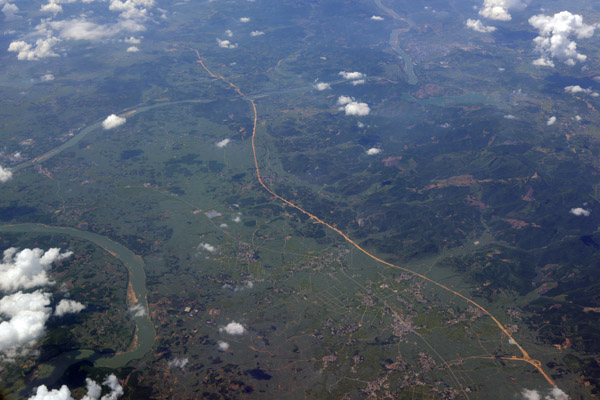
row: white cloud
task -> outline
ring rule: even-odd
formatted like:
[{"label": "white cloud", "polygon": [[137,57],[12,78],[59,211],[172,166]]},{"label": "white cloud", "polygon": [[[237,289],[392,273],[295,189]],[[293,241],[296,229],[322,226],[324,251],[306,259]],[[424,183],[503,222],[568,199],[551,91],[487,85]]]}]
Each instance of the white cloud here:
[{"label": "white cloud", "polygon": [[59,39],[55,37],[49,37],[45,39],[37,39],[34,46],[24,41],[15,41],[11,42],[8,48],[8,52],[17,52],[17,59],[30,61],[37,60],[48,57],[54,57],[58,55],[52,51],[53,46],[59,42]]},{"label": "white cloud", "polygon": [[0,168],[0,183],[4,183],[12,179],[13,174],[12,173],[8,168],[3,168],[1,165]]},{"label": "white cloud", "polygon": [[365,80],[364,79],[361,79],[352,81],[351,80],[351,84],[355,86],[360,84],[364,84],[365,82]]},{"label": "white cloud", "polygon": [[374,15],[370,17],[371,20],[380,21],[384,20],[384,18],[380,16]]},{"label": "white cloud", "polygon": [[314,85],[314,86],[317,90],[322,91],[332,88],[331,87],[329,83],[322,82],[319,82]]},{"label": "white cloud", "polygon": [[50,269],[53,262],[63,260],[72,255],[72,251],[60,254],[60,249],[56,248],[52,248],[45,252],[39,248],[31,249],[24,249],[18,252],[16,248],[10,248],[5,250],[2,262],[0,264],[0,289],[4,291],[14,291],[20,289],[30,289],[36,287],[52,284],[47,272]]},{"label": "white cloud", "polygon": [[62,299],[56,307],[54,315],[58,316],[62,316],[66,314],[73,313],[78,313],[87,307],[85,305],[73,300]]},{"label": "white cloud", "polygon": [[592,94],[593,90],[589,88],[585,89],[578,85],[575,85],[571,86],[567,86],[564,88],[565,92],[573,94],[581,93],[588,94]]},{"label": "white cloud", "polygon": [[233,36],[233,32],[231,30],[227,30],[226,29],[225,34],[227,37],[231,37]]},{"label": "white cloud", "polygon": [[504,118],[509,120],[513,120],[517,119],[517,117],[511,114],[506,114],[508,115],[504,115]]},{"label": "white cloud", "polygon": [[541,396],[536,390],[532,390],[524,389],[522,392],[523,399],[526,400],[541,400]]},{"label": "white cloud", "polygon": [[238,44],[233,44],[228,40],[222,40],[218,38],[216,39],[219,46],[219,47],[224,48],[233,49],[238,47]]},{"label": "white cloud", "polygon": [[346,115],[361,116],[365,116],[369,114],[370,113],[370,109],[368,105],[368,104],[361,102],[356,102],[354,101],[345,105],[344,110]]},{"label": "white cloud", "polygon": [[132,36],[129,37],[125,39],[124,38],[124,42],[135,45],[136,44],[140,44],[141,42],[141,40]]},{"label": "white cloud", "polygon": [[541,58],[536,59],[531,63],[536,66],[547,67],[553,68],[555,65],[553,61],[549,59],[544,57],[539,57]]},{"label": "white cloud", "polygon": [[146,315],[147,313],[146,309],[142,304],[138,303],[131,307],[129,307],[129,311],[133,316],[134,317],[142,317]]},{"label": "white cloud", "polygon": [[250,18],[248,17],[241,17],[240,20],[240,22],[245,23],[249,22],[250,20]]},{"label": "white cloud", "polygon": [[574,118],[575,120],[579,122],[580,121],[582,120],[582,117],[578,115],[577,114]]},{"label": "white cloud", "polygon": [[381,149],[377,148],[371,148],[366,151],[367,155],[376,155],[381,153],[382,151]]},{"label": "white cloud", "polygon": [[7,3],[2,7],[2,12],[4,13],[6,20],[10,21],[11,20],[19,19],[21,17],[20,16],[16,14],[19,12],[19,8],[15,4]]},{"label": "white cloud", "polygon": [[228,350],[230,346],[229,343],[222,341],[218,341],[217,343],[219,352],[220,351],[224,351],[223,352]]},{"label": "white cloud", "polygon": [[63,11],[63,9],[61,5],[54,2],[50,2],[50,3],[42,5],[39,11],[52,13],[56,15],[58,13]]},{"label": "white cloud", "polygon": [[568,212],[571,214],[577,216],[582,216],[586,217],[589,216],[591,212],[590,211],[580,207],[575,207],[577,208],[573,208]]},{"label": "white cloud", "polygon": [[219,148],[223,148],[229,144],[232,141],[228,138],[225,139],[220,141],[216,143],[216,146]]},{"label": "white cloud", "polygon": [[41,81],[46,82],[54,80],[56,78],[51,74],[46,74],[40,77],[40,79]]},{"label": "white cloud", "polygon": [[478,19],[476,20],[472,19],[468,19],[465,24],[467,28],[469,28],[475,31],[483,33],[487,33],[492,32],[496,30],[496,27],[490,26],[486,26]]},{"label": "white cloud", "polygon": [[237,215],[231,219],[233,220],[231,221],[238,223],[242,222],[241,221],[241,219],[239,215]]},{"label": "white cloud", "polygon": [[102,123],[102,125],[105,130],[109,130],[117,127],[122,125],[126,122],[126,118],[120,117],[114,114],[110,114]]},{"label": "white cloud", "polygon": [[246,330],[243,325],[234,321],[232,321],[224,327],[222,327],[218,330],[221,332],[224,332],[230,335],[243,335],[246,331]]},{"label": "white cloud", "polygon": [[45,385],[42,385],[37,388],[35,395],[29,397],[29,400],[74,400],[68,387],[64,385],[59,389],[54,389],[49,391]]},{"label": "white cloud", "polygon": [[557,119],[555,116],[551,116],[547,121],[546,123],[548,127],[549,126],[554,125]]},{"label": "white cloud", "polygon": [[197,248],[199,250],[201,250],[202,249],[211,253],[213,253],[217,251],[216,247],[211,245],[207,243],[200,243]]},{"label": "white cloud", "polygon": [[366,75],[360,72],[355,71],[355,72],[340,71],[339,74],[341,76],[345,79],[349,80],[362,79],[366,77]]},{"label": "white cloud", "polygon": [[517,0],[484,0],[482,7],[479,12],[479,15],[492,20],[508,21],[512,18],[508,10],[520,10],[524,9],[527,5],[527,1]]},{"label": "white cloud", "polygon": [[534,65],[552,67],[555,65],[550,58],[555,58],[569,65],[574,65],[578,62],[584,62],[588,57],[577,52],[577,43],[570,39],[574,36],[578,39],[590,38],[594,35],[595,26],[584,24],[582,15],[572,14],[568,11],[563,11],[550,16],[542,14],[533,16],[529,19],[529,24],[538,30],[539,36],[534,39],[535,49],[541,56],[534,61]]},{"label": "white cloud", "polygon": [[[97,41],[103,40],[114,36],[120,33],[125,27],[119,24],[108,24],[104,25],[95,23],[82,18],[74,18],[76,19],[57,21],[53,21],[41,24],[38,29],[50,29],[57,32],[59,37],[63,39]],[[135,32],[137,29],[133,29]]]},{"label": "white cloud", "polygon": [[87,394],[81,399],[84,400],[96,400],[100,398],[101,394],[101,386],[90,378],[86,378],[86,384]]},{"label": "white cloud", "polygon": [[[35,60],[56,55],[52,48],[56,43],[66,40],[75,40],[100,41],[112,38],[122,34],[129,34],[142,31],[146,29],[145,23],[153,18],[148,10],[155,5],[155,0],[108,0],[108,10],[119,13],[114,22],[102,23],[95,22],[91,19],[96,15],[93,11],[84,9],[77,17],[64,20],[43,19],[26,37],[36,37],[37,41],[33,44],[22,40],[14,41],[9,47],[9,51],[18,52],[18,60]],[[47,4],[41,5],[41,11],[53,13],[55,16],[62,11],[62,4],[77,2],[79,0],[48,0]],[[137,39],[130,37],[124,41],[132,40],[130,44],[137,44]],[[83,3],[90,3],[96,0],[82,0]]]},{"label": "white cloud", "polygon": [[253,31],[249,34],[253,37],[264,35],[264,32],[262,31]]},{"label": "white cloud", "polygon": [[183,370],[188,363],[189,362],[188,358],[179,358],[177,357],[172,360],[168,361],[168,367],[170,368],[174,367],[179,368]]},{"label": "white cloud", "polygon": [[254,283],[250,281],[246,281],[244,284],[240,285],[236,285],[235,287],[230,284],[225,283],[222,287],[222,289],[226,289],[231,290],[235,292],[238,292],[251,289],[254,287]]},{"label": "white cloud", "polygon": [[[122,396],[124,392],[118,380],[113,373],[106,378],[102,384],[110,389],[110,392],[101,397],[102,390],[101,386],[90,378],[86,378],[86,384],[87,394],[80,400],[116,400]],[[44,384],[35,389],[35,394],[28,398],[31,400],[74,400],[68,387],[64,385],[59,389],[55,389],[49,390]]]},{"label": "white cloud", "polygon": [[337,103],[339,105],[345,105],[354,101],[354,98],[347,96],[346,96],[343,95],[338,98]]},{"label": "white cloud", "polygon": [[124,394],[124,392],[118,380],[114,374],[112,374],[107,377],[103,383],[104,386],[108,386],[111,391],[107,395],[102,396],[101,400],[116,400]]},{"label": "white cloud", "polygon": [[354,98],[349,96],[342,96],[338,97],[337,104],[344,107],[339,108],[340,111],[345,111],[346,116],[347,115],[364,116],[369,114],[370,110],[369,106],[365,103],[360,102],[356,102]]},{"label": "white cloud", "polygon": [[3,297],[0,301],[0,314],[5,317],[0,324],[0,353],[9,358],[15,357],[16,355],[26,353],[29,347],[34,345],[45,333],[45,324],[51,314],[50,301],[50,294],[38,290],[32,293],[24,293],[20,291],[16,293]]},{"label": "white cloud", "polygon": [[551,391],[549,395],[545,397],[545,400],[569,400],[569,396],[567,394],[557,387],[554,387]]},{"label": "white cloud", "polygon": [[567,394],[557,387],[553,387],[548,393],[548,394],[543,397],[539,391],[535,390],[524,389],[521,393],[523,400],[568,400],[571,398]]},{"label": "white cloud", "polygon": [[130,53],[140,52],[139,51],[141,50],[136,46],[132,46],[128,47],[126,51]]}]

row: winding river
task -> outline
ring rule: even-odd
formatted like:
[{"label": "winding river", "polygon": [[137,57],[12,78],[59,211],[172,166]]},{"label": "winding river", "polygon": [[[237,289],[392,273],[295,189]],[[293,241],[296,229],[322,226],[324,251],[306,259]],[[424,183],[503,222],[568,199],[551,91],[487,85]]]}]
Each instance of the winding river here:
[{"label": "winding river", "polygon": [[[407,28],[400,28],[392,31],[389,38],[389,44],[394,51],[401,57],[404,63],[404,70],[408,77],[408,82],[410,85],[414,85],[418,83],[418,78],[414,71],[414,64],[411,56],[402,49],[399,44],[399,35],[406,32]],[[408,24],[410,30],[413,26],[412,21],[402,17],[393,10],[383,5],[382,0],[375,0],[375,4],[395,21],[400,21]]]},{"label": "winding river", "polygon": [[[114,368],[119,368],[125,366],[132,360],[139,359],[152,349],[155,341],[155,329],[149,316],[147,298],[145,264],[142,258],[120,244],[104,236],[95,233],[64,227],[51,226],[40,224],[15,224],[13,225],[0,225],[0,232],[11,233],[62,234],[89,241],[100,247],[121,261],[127,267],[129,278],[129,286],[132,290],[138,304],[142,306],[146,312],[144,316],[133,318],[136,325],[136,336],[134,348],[128,351],[111,356],[100,355],[91,353],[86,358],[92,360],[96,366]],[[79,351],[86,352],[84,349]]]}]

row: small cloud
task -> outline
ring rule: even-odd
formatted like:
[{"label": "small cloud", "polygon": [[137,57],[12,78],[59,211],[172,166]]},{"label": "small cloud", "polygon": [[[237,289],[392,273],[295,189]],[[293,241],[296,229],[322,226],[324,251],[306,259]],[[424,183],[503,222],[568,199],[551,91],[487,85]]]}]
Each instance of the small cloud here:
[{"label": "small cloud", "polygon": [[250,18],[248,17],[241,17],[240,20],[240,22],[245,23],[249,22],[250,20]]},{"label": "small cloud", "polygon": [[347,96],[346,96],[343,95],[338,98],[337,103],[339,105],[345,105],[354,101],[354,98]]},{"label": "small cloud", "polygon": [[216,143],[216,146],[219,148],[223,148],[227,146],[227,145],[232,141],[228,138],[225,139],[220,141]]},{"label": "small cloud", "polygon": [[578,85],[575,85],[571,86],[566,86],[563,90],[567,93],[576,94],[580,93],[587,94],[592,94],[593,90],[589,88],[585,89]]},{"label": "small cloud", "polygon": [[223,229],[228,228],[228,225],[224,223],[220,224],[219,227]]},{"label": "small cloud", "polygon": [[383,17],[376,15],[374,15],[370,17],[371,20],[378,21],[383,21],[384,19]]},{"label": "small cloud", "polygon": [[504,115],[504,118],[509,120],[513,120],[517,119],[517,117],[511,114],[506,114],[508,115]]},{"label": "small cloud", "polygon": [[10,43],[8,50],[10,52],[17,52],[17,59],[22,60],[33,61],[49,57],[54,57],[59,56],[51,50],[59,41],[59,39],[55,37],[51,37],[44,39],[37,39],[34,46],[24,41],[14,41]]},{"label": "small cloud", "polygon": [[539,57],[541,58],[536,59],[531,63],[536,66],[547,67],[553,68],[555,65],[553,61],[549,59],[544,57]]},{"label": "small cloud", "polygon": [[243,325],[234,321],[232,321],[224,327],[222,327],[218,330],[221,332],[224,332],[230,335],[236,336],[237,335],[243,335],[246,331],[246,330]]},{"label": "small cloud", "polygon": [[179,358],[177,357],[172,360],[168,361],[168,367],[171,368],[176,367],[174,368],[179,368],[183,370],[185,367],[189,362],[188,358]]},{"label": "small cloud", "polygon": [[359,79],[361,80],[357,80],[351,81],[351,84],[355,86],[358,85],[366,83],[364,79]]},{"label": "small cloud", "polygon": [[317,90],[322,91],[332,88],[331,87],[329,83],[322,82],[319,82],[314,85],[314,86]]},{"label": "small cloud", "polygon": [[5,357],[12,358],[20,354],[26,354],[29,348],[45,335],[45,325],[52,312],[49,306],[50,302],[50,294],[38,290],[32,293],[24,293],[20,291],[3,297],[0,301],[0,314],[5,317],[0,324],[0,351]]},{"label": "small cloud", "polygon": [[7,291],[13,291],[21,289],[31,289],[35,287],[51,285],[53,283],[47,273],[51,267],[52,263],[63,260],[71,256],[73,252],[60,253],[60,248],[52,248],[45,252],[39,248],[19,250],[13,247],[4,251],[2,262],[0,262],[0,290]]},{"label": "small cloud", "polygon": [[40,77],[40,80],[44,82],[46,82],[54,80],[55,78],[52,74],[48,73]]},{"label": "small cloud", "polygon": [[266,34],[262,31],[253,31],[249,34],[253,37],[260,36]]},{"label": "small cloud", "polygon": [[577,114],[574,118],[575,120],[579,122],[580,121],[582,120],[582,117],[578,115]]},{"label": "small cloud", "polygon": [[503,21],[508,21],[512,19],[509,10],[515,9],[516,10],[520,10],[524,9],[527,5],[527,1],[517,0],[484,0],[482,7],[478,14],[488,19]]},{"label": "small cloud", "polygon": [[69,313],[78,313],[87,307],[85,305],[73,300],[62,299],[58,304],[55,310],[54,314],[57,316],[62,316]]},{"label": "small cloud", "polygon": [[[102,391],[101,386],[90,378],[86,378],[86,385],[87,393],[81,400],[118,400],[124,393],[123,389],[115,375],[111,374],[101,383],[109,388],[109,392],[100,398]],[[49,390],[45,385],[41,385],[34,390],[35,394],[28,399],[31,400],[73,400],[73,398],[70,390],[65,384],[59,389]]]},{"label": "small cloud", "polygon": [[440,125],[440,127],[446,129],[450,128],[451,125],[447,122],[444,122],[446,123]]},{"label": "small cloud", "polygon": [[471,29],[477,32],[484,33],[494,32],[496,29],[496,27],[490,26],[486,26],[479,20],[468,19],[465,24],[467,28]]},{"label": "small cloud", "polygon": [[236,223],[240,223],[241,221],[241,219],[239,215],[236,215],[236,216],[232,218],[232,221]]},{"label": "small cloud", "polygon": [[133,316],[134,317],[143,317],[143,316],[147,315],[147,310],[142,304],[138,303],[133,306],[129,307],[129,311]]},{"label": "small cloud", "polygon": [[130,53],[140,52],[139,51],[141,50],[136,46],[132,46],[128,47],[126,51]]},{"label": "small cloud", "polygon": [[129,38],[124,39],[124,42],[131,44],[140,44],[141,42],[141,40],[132,36],[128,37]]},{"label": "small cloud", "polygon": [[200,243],[197,248],[199,250],[203,250],[207,251],[211,253],[215,253],[217,251],[216,247],[211,245],[207,243]]},{"label": "small cloud", "polygon": [[102,125],[105,130],[109,130],[118,127],[122,125],[126,122],[126,118],[120,117],[114,114],[110,114],[102,123]]},{"label": "small cloud", "polygon": [[5,183],[11,179],[12,179],[13,174],[11,170],[10,172],[10,169],[0,166],[0,183]]},{"label": "small cloud", "polygon": [[549,126],[554,125],[556,121],[557,120],[555,116],[551,116],[547,121],[546,123],[548,127]]},{"label": "small cloud", "polygon": [[229,343],[222,341],[218,340],[220,341],[217,342],[218,350],[223,352],[227,351],[230,347]]},{"label": "small cloud", "polygon": [[230,30],[226,30],[225,33],[226,36],[231,38],[233,36],[233,32]]},{"label": "small cloud", "polygon": [[545,395],[536,390],[525,389],[521,392],[522,398],[524,400],[569,400],[570,398],[567,394],[557,387],[554,387]]},{"label": "small cloud", "polygon": [[19,8],[15,4],[7,3],[2,7],[1,11],[5,14],[5,19],[8,21],[16,20],[21,18],[22,17],[16,14],[19,12]]},{"label": "small cloud", "polygon": [[251,289],[254,287],[254,283],[250,281],[247,281],[241,285],[232,286],[231,284],[227,284],[227,283],[222,286],[222,289],[232,290],[234,292],[238,292]]},{"label": "small cloud", "polygon": [[40,11],[45,12],[52,13],[55,15],[63,11],[62,6],[58,4],[53,1],[50,2],[50,3],[42,5],[40,8]]},{"label": "small cloud", "polygon": [[541,56],[533,62],[534,65],[550,67],[555,66],[550,58],[555,58],[563,62],[568,65],[572,66],[579,62],[584,62],[588,57],[577,52],[577,44],[572,38],[582,39],[592,37],[596,26],[584,24],[582,15],[573,14],[568,11],[563,11],[550,16],[542,14],[533,16],[527,20],[531,26],[538,30],[539,36],[533,39],[535,45],[535,49]]},{"label": "small cloud", "polygon": [[360,72],[355,71],[355,72],[340,71],[339,74],[341,76],[345,79],[350,80],[363,79],[367,76],[366,75]]},{"label": "small cloud", "polygon": [[571,214],[577,216],[582,216],[586,217],[590,215],[591,211],[585,209],[580,207],[575,207],[577,208],[573,208],[568,212]]},{"label": "small cloud", "polygon": [[357,122],[357,127],[362,129],[362,127],[363,129],[366,125],[360,121]]},{"label": "small cloud", "polygon": [[367,155],[377,155],[381,153],[382,151],[381,149],[377,148],[371,148],[366,151]]},{"label": "small cloud", "polygon": [[216,39],[219,46],[220,47],[222,48],[233,49],[238,47],[238,44],[234,44],[232,43],[228,40],[223,40],[216,38],[218,39]]},{"label": "small cloud", "polygon": [[344,106],[345,115],[356,116],[365,116],[369,114],[370,112],[370,108],[367,103],[352,101]]}]

